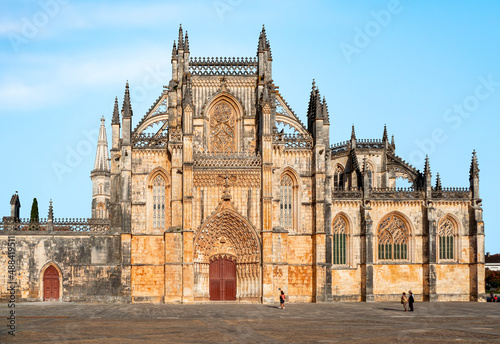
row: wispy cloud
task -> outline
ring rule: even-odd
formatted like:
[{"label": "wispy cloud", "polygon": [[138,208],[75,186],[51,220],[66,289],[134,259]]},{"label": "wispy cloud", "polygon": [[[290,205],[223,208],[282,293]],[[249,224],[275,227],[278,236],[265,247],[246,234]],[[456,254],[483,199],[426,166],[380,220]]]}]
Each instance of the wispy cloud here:
[{"label": "wispy cloud", "polygon": [[11,13],[7,11],[0,15],[0,36],[7,36],[11,34],[22,34],[26,22],[31,22],[38,30],[36,19],[45,14],[49,19],[48,25],[43,25],[44,37],[51,37],[55,35],[63,35],[69,31],[78,30],[92,30],[104,28],[123,29],[140,27],[141,29],[155,27],[165,29],[167,23],[178,25],[179,19],[189,13],[191,19],[202,18],[215,14],[209,8],[211,3],[204,1],[193,1],[190,7],[170,2],[152,3],[145,2],[137,3],[129,3],[117,2],[112,4],[89,1],[84,3],[71,1],[66,4],[61,4],[54,14],[49,13],[43,6],[35,7],[31,6],[29,11]]},{"label": "wispy cloud", "polygon": [[[67,100],[66,95],[80,89],[98,89],[121,84],[127,79],[140,79],[145,75],[158,68],[166,69],[170,52],[154,46],[144,46],[132,52],[118,51],[114,50],[95,52],[82,55],[77,54],[70,56],[43,54],[25,54],[15,65],[10,60],[12,68],[3,71],[0,81],[0,105],[5,110],[13,109],[26,110],[47,106],[56,105]],[[0,59],[2,61],[15,59],[4,55]],[[165,77],[164,84],[169,83]],[[32,64],[34,60],[39,62]]]}]

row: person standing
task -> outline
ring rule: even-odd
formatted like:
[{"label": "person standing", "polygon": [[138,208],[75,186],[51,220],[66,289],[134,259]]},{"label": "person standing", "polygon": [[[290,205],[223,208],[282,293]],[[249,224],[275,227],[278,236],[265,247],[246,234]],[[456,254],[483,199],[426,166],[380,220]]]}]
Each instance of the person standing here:
[{"label": "person standing", "polygon": [[283,291],[284,290],[281,290],[280,299],[280,305],[282,310],[286,308],[284,306],[285,300],[285,295]]},{"label": "person standing", "polygon": [[404,291],[401,298],[401,304],[403,304],[404,308],[404,312],[407,312],[407,306],[408,300],[406,296],[406,294]]},{"label": "person standing", "polygon": [[409,292],[408,305],[409,303],[409,311],[412,312],[414,311],[413,305],[414,301],[414,299],[411,289]]}]

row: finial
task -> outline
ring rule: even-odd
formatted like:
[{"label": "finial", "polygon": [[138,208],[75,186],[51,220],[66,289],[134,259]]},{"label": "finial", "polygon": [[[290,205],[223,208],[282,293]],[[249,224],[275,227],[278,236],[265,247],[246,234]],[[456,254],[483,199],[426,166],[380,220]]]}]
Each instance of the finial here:
[{"label": "finial", "polygon": [[383,139],[383,141],[388,141],[388,137],[386,124],[384,124]]},{"label": "finial", "polygon": [[172,59],[175,59],[177,55],[177,51],[175,39],[173,43],[172,55]]},{"label": "finial", "polygon": [[351,140],[356,140],[355,129],[354,124],[352,125]]},{"label": "finial", "polygon": [[315,90],[316,89],[316,85],[315,80],[313,77],[312,84],[312,90]]},{"label": "finial", "polygon": [[131,106],[129,88],[129,86],[128,79],[126,83],[125,94],[122,109],[122,117],[126,118],[130,118],[133,114]]},{"label": "finial", "polygon": [[324,118],[324,122],[325,124],[329,124],[329,116],[328,107],[326,102],[326,98],[324,97],[323,96],[322,110]]},{"label": "finial", "polygon": [[101,118],[102,125],[104,125],[105,120],[104,116],[104,114]]},{"label": "finial", "polygon": [[394,135],[392,135],[391,141],[391,145],[395,148],[395,142]]},{"label": "finial", "polygon": [[49,220],[53,220],[53,208],[52,199],[50,199],[49,204],[48,218]]},{"label": "finial", "polygon": [[436,183],[435,190],[442,190],[441,179],[439,173],[437,173],[436,178]]},{"label": "finial", "polygon": [[180,23],[179,31],[178,48],[179,50],[183,49],[182,50],[184,49],[183,37],[183,33],[182,26]]},{"label": "finial", "polygon": [[426,155],[425,162],[424,171],[424,175],[428,176],[427,175],[431,176],[431,172],[430,167],[428,155]]},{"label": "finial", "polygon": [[118,99],[116,96],[115,99],[113,114],[112,119],[112,124],[120,124],[119,114],[119,110]]},{"label": "finial", "polygon": [[476,152],[474,149],[471,162],[470,173],[470,178],[478,177],[479,175],[479,170],[477,157]]},{"label": "finial", "polygon": [[185,39],[185,45],[184,43],[185,50],[184,48],[185,52],[189,52],[189,44],[188,33],[186,30]]}]

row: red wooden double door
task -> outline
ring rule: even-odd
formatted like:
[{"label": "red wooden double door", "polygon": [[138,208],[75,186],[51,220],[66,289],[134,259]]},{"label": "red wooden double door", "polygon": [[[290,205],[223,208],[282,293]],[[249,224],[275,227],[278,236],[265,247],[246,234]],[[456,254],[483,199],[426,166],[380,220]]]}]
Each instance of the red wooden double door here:
[{"label": "red wooden double door", "polygon": [[209,275],[210,300],[218,301],[227,300],[236,300],[236,262],[232,257],[224,256],[220,256],[210,261]]},{"label": "red wooden double door", "polygon": [[44,300],[49,301],[54,301],[59,300],[59,287],[60,283],[59,278],[59,274],[57,270],[54,266],[49,266],[45,271],[43,281],[43,288],[44,297],[43,295]]}]

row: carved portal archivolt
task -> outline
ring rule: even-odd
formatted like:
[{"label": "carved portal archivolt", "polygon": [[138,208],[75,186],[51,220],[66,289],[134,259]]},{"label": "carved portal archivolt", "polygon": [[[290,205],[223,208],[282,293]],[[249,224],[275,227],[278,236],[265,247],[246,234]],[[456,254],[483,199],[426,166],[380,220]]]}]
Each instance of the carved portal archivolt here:
[{"label": "carved portal archivolt", "polygon": [[198,232],[195,239],[194,266],[195,273],[194,288],[194,297],[200,300],[209,299],[209,269],[210,259],[216,256],[225,255],[235,257],[236,263],[236,272],[237,284],[236,299],[258,301],[260,296],[260,246],[259,239],[251,225],[236,211],[229,200],[223,200],[219,206],[216,213],[207,219]]}]

